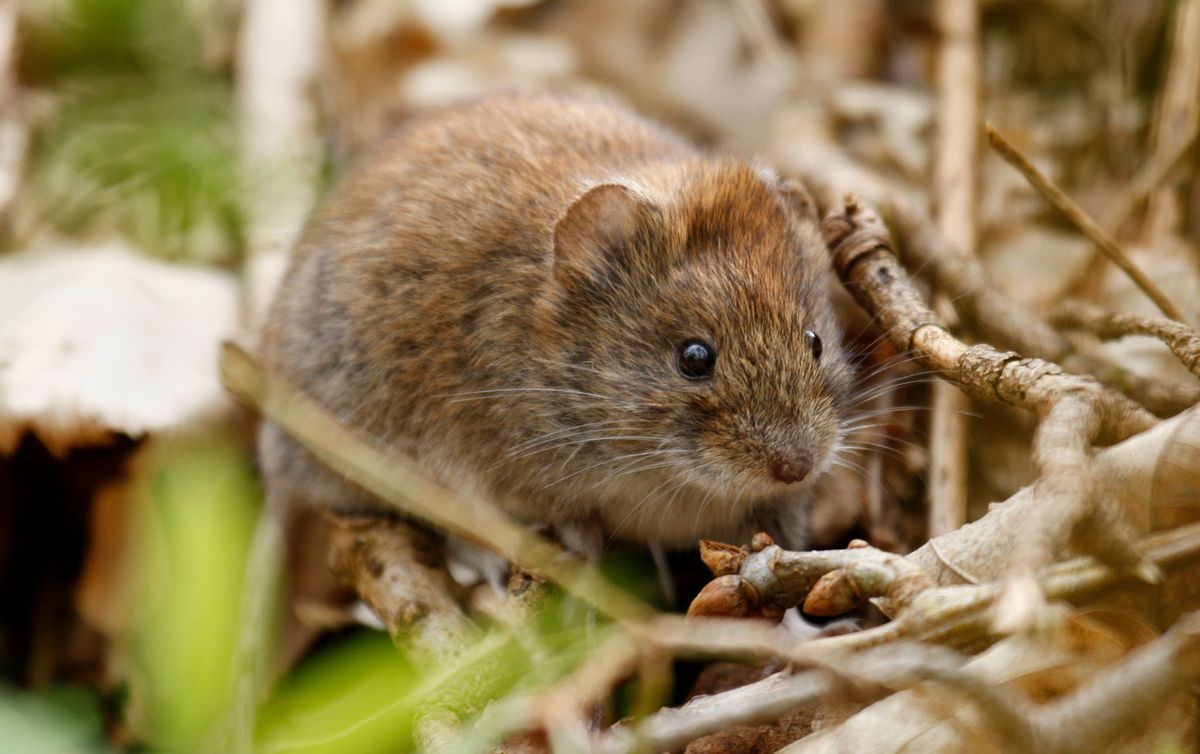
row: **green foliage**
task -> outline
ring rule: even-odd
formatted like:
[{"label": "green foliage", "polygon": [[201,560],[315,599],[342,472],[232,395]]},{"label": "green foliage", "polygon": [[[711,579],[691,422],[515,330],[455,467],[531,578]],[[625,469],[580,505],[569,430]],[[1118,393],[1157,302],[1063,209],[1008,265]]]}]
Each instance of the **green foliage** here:
[{"label": "green foliage", "polygon": [[98,699],[94,693],[77,687],[60,687],[36,694],[16,693],[0,686],[0,754],[91,754],[108,750],[103,743],[101,720]]},{"label": "green foliage", "polygon": [[22,46],[21,65],[23,78],[39,83],[53,83],[57,78],[94,74],[99,68],[111,72],[139,72],[145,74],[166,70],[197,70],[201,62],[201,40],[183,0],[39,0],[22,8]]},{"label": "green foliage", "polygon": [[379,633],[358,633],[345,641],[337,642],[316,653],[293,671],[261,711],[256,748],[261,752],[356,752],[362,754],[400,750],[408,742],[412,710],[407,698],[418,681],[417,673],[386,635]]},{"label": "green foliage", "polygon": [[46,86],[60,98],[59,107],[37,137],[23,205],[35,231],[47,226],[68,235],[123,235],[145,250],[167,258],[222,263],[235,262],[241,243],[240,176],[235,112],[229,76],[203,70],[199,35],[180,0],[72,0],[50,4],[54,12],[29,13],[30,41],[23,59],[27,77]]},{"label": "green foliage", "polygon": [[191,748],[227,712],[235,648],[239,638],[246,558],[262,495],[242,448],[233,441],[180,444],[158,449],[149,485],[150,499],[143,526],[140,572],[146,581],[145,613],[139,616],[131,647],[135,674],[133,679],[143,723],[153,743],[175,751]]},{"label": "green foliage", "polygon": [[[264,754],[371,754],[412,750],[413,721],[430,710],[447,710],[468,721],[491,701],[520,699],[545,688],[576,666],[606,633],[602,627],[587,628],[592,619],[574,600],[550,600],[532,625],[524,627],[519,638],[500,625],[449,660],[433,663],[410,660],[385,635],[358,633],[324,648],[295,669],[259,712],[255,749]],[[489,745],[508,728],[502,718],[476,733]]]},{"label": "green foliage", "polygon": [[119,232],[142,248],[168,258],[212,262],[233,262],[240,244],[239,185],[236,138],[226,85],[193,75],[175,80],[120,77],[97,83],[72,96],[52,127],[44,133],[35,156],[30,185],[36,215],[59,231],[75,235]]}]

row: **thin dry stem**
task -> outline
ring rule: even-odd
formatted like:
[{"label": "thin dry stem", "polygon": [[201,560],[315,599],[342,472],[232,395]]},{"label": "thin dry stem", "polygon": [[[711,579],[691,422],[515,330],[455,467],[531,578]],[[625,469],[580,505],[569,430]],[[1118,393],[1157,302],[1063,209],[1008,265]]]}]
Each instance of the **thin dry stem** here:
[{"label": "thin dry stem", "polygon": [[1051,180],[1031,163],[1027,157],[992,126],[987,123],[986,132],[990,143],[1000,156],[1020,171],[1037,190],[1130,277],[1133,282],[1145,293],[1166,316],[1180,322],[1186,321],[1182,313],[1156,284],[1131,260],[1118,242]]},{"label": "thin dry stem", "polygon": [[[973,256],[976,243],[976,176],[979,112],[979,93],[978,8],[975,0],[940,0],[935,9],[941,36],[938,75],[938,104],[937,123],[939,135],[934,166],[933,195],[939,231],[961,253]],[[940,382],[933,386],[930,444],[928,529],[931,537],[953,530],[967,522],[967,448],[969,401],[954,385]],[[947,296],[939,292],[934,299],[934,309],[945,319],[951,317],[952,307]]]},{"label": "thin dry stem", "polygon": [[[1170,57],[1164,69],[1167,77],[1164,84],[1152,135],[1152,161],[1169,162],[1170,152],[1175,145],[1186,142],[1189,133],[1194,135],[1200,124],[1200,47],[1195,43],[1200,37],[1200,0],[1180,0],[1174,18]],[[1148,230],[1147,235],[1152,241],[1176,231],[1168,226],[1180,213],[1170,205],[1178,203],[1175,190],[1164,187],[1151,194],[1148,202],[1146,226]]]},{"label": "thin dry stem", "polygon": [[1133,314],[1106,311],[1084,302],[1073,301],[1060,307],[1049,318],[1052,324],[1063,329],[1085,330],[1104,340],[1121,338],[1130,335],[1145,335],[1157,338],[1162,341],[1189,371],[1200,378],[1200,333],[1176,321]]},{"label": "thin dry stem", "polygon": [[500,554],[506,560],[550,578],[565,589],[602,612],[620,620],[648,614],[650,608],[605,580],[598,572],[568,557],[562,549],[532,533],[483,500],[467,498],[450,490],[412,469],[408,462],[377,449],[353,435],[322,408],[283,379],[265,372],[245,350],[226,342],[221,353],[222,381],[231,392],[285,429],[318,458],[356,484],[397,509]]},{"label": "thin dry stem", "polygon": [[598,743],[594,751],[606,754],[623,754],[634,751],[672,751],[681,749],[693,740],[734,726],[770,722],[806,703],[818,699],[829,691],[832,685],[826,672],[808,671],[797,674],[777,673],[759,681],[715,695],[699,697],[681,707],[664,709],[633,726],[615,725]]},{"label": "thin dry stem", "polygon": [[[1133,214],[1138,205],[1159,189],[1167,178],[1189,152],[1200,135],[1200,126],[1193,125],[1188,133],[1177,139],[1173,145],[1156,150],[1149,159],[1136,173],[1105,214],[1105,225],[1110,232],[1116,235]],[[1095,254],[1103,253],[1097,248]]]}]

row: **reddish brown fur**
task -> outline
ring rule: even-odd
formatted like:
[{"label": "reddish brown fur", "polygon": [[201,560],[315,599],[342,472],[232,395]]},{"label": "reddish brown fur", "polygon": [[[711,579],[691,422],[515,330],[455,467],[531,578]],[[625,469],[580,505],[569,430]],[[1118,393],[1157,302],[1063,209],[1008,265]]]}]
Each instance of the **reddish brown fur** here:
[{"label": "reddish brown fur", "polygon": [[[765,520],[795,517],[811,484],[784,485],[771,477],[772,464],[808,457],[820,473],[836,450],[849,378],[826,289],[828,271],[812,211],[802,192],[739,160],[702,154],[672,133],[627,111],[593,100],[549,96],[501,96],[442,110],[408,123],[344,180],[309,225],[271,311],[263,341],[263,356],[351,427],[412,460],[444,483],[490,499],[527,522],[562,524],[598,517],[616,536],[688,546],[701,536],[728,538]],[[261,441],[263,466],[272,495],[343,509],[375,505],[329,473],[270,424]],[[690,337],[704,337],[718,349],[713,379],[691,383],[675,371],[675,348]],[[826,348],[818,363],[803,331],[818,332]]]}]

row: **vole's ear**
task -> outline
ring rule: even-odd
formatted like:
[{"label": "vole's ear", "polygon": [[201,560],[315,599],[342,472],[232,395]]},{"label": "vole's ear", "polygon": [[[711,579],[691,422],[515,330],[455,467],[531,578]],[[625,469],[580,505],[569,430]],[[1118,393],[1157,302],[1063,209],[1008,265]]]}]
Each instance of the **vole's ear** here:
[{"label": "vole's ear", "polygon": [[819,224],[819,212],[816,202],[803,184],[791,179],[785,179],[778,182],[777,187],[784,204],[794,216],[796,220],[802,224],[809,223]]},{"label": "vole's ear", "polygon": [[633,246],[640,232],[645,232],[654,212],[653,207],[629,187],[615,183],[605,183],[594,186],[575,199],[557,223],[554,232],[554,257],[555,275],[561,284],[568,285],[581,279],[595,278],[608,270],[628,264]]}]

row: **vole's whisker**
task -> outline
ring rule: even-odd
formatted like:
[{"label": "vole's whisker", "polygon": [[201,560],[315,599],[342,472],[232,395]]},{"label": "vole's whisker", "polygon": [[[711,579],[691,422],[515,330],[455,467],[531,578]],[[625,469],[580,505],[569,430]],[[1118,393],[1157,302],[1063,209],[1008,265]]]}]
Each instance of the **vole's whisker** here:
[{"label": "vole's whisker", "polygon": [[697,507],[697,511],[695,521],[695,528],[699,531],[699,523],[702,519],[703,514],[709,501],[713,498],[717,491],[717,485],[709,485],[710,489],[706,493]]},{"label": "vole's whisker", "polygon": [[519,443],[512,448],[510,455],[517,454],[523,451],[562,439],[569,439],[575,437],[581,437],[590,433],[615,432],[637,432],[637,427],[631,424],[626,418],[621,418],[582,424],[553,431]]},{"label": "vole's whisker", "polygon": [[563,437],[550,439],[537,446],[531,446],[519,452],[515,449],[506,453],[492,468],[497,468],[506,464],[545,453],[572,447],[576,452],[585,445],[593,443],[602,443],[608,440],[637,440],[655,441],[657,437],[648,436],[622,435],[623,428],[614,427],[604,432],[597,432],[590,434],[567,435]]},{"label": "vole's whisker", "polygon": [[873,365],[867,370],[859,373],[858,377],[860,382],[868,380],[890,370],[897,369],[903,366],[919,361],[920,357],[910,354],[899,354]]},{"label": "vole's whisker", "polygon": [[[854,450],[866,453],[879,452],[891,454],[898,458],[904,458],[904,455],[900,449],[886,443],[860,439],[843,443],[843,447],[849,450]],[[920,445],[904,439],[892,437],[890,440],[901,445],[917,450],[924,449]]]},{"label": "vole's whisker", "polygon": [[831,457],[830,464],[835,467],[843,468],[865,476],[869,473],[866,468],[860,464],[847,458],[839,457]]},{"label": "vole's whisker", "polygon": [[656,436],[636,435],[614,435],[600,434],[582,439],[565,441],[530,450],[510,457],[507,461],[513,461],[564,448],[592,443],[607,442],[636,441],[645,441],[650,442],[662,439]]},{"label": "vole's whisker", "polygon": [[680,449],[659,448],[651,450],[621,455],[613,458],[605,459],[597,463],[585,466],[544,486],[551,487],[592,470],[617,463],[623,460],[643,457],[685,454],[690,451]]},{"label": "vole's whisker", "polygon": [[680,491],[690,483],[693,472],[685,466],[681,466],[673,471],[665,480],[644,496],[634,505],[629,510],[614,529],[610,539],[616,537],[624,528],[626,524],[655,500],[655,495],[667,484],[675,483],[671,489],[672,495],[665,505],[669,506]]},{"label": "vole's whisker", "polygon": [[636,461],[624,465],[615,473],[607,475],[580,491],[580,495],[587,492],[602,484],[606,484],[610,483],[614,480],[627,475],[676,466],[679,464],[676,459],[661,461],[654,461],[638,465]]},{"label": "vole's whisker", "polygon": [[434,398],[446,398],[448,403],[457,403],[476,400],[485,400],[490,398],[513,397],[535,394],[555,394],[593,399],[629,409],[635,408],[636,404],[614,396],[565,388],[537,387],[526,387],[522,388],[502,388],[435,395]]},{"label": "vole's whisker", "polygon": [[637,431],[637,426],[631,426],[627,423],[595,423],[591,425],[584,425],[543,435],[517,445],[509,451],[509,457],[519,457],[524,451],[539,447],[543,445],[584,437],[593,437],[600,438],[609,436],[614,432],[632,433]]},{"label": "vole's whisker", "polygon": [[887,416],[896,413],[923,411],[929,410],[929,405],[909,404],[883,407],[875,409],[856,411],[852,414],[853,420],[868,417]]},{"label": "vole's whisker", "polygon": [[871,402],[875,399],[888,394],[901,388],[922,384],[932,383],[934,380],[922,378],[873,387],[867,391],[854,396],[852,401],[849,402],[846,407],[849,411],[853,411],[864,404]]},{"label": "vole's whisker", "polygon": [[[915,372],[902,371],[901,368],[920,361],[920,357],[910,354],[899,354],[872,365],[867,369],[859,372],[857,376],[859,382],[864,382],[890,371],[900,371],[900,376],[906,376]],[[928,369],[921,369],[916,372],[927,371],[933,371]]]},{"label": "vole's whisker", "polygon": [[933,381],[938,372],[931,370],[924,370],[919,372],[901,375],[873,384],[868,385],[854,397],[859,398],[863,395],[918,384],[922,384]]},{"label": "vole's whisker", "polygon": [[842,435],[846,435],[873,430],[884,430],[896,426],[895,422],[887,420],[894,412],[882,412],[869,416],[857,416],[841,425],[839,430]]}]

